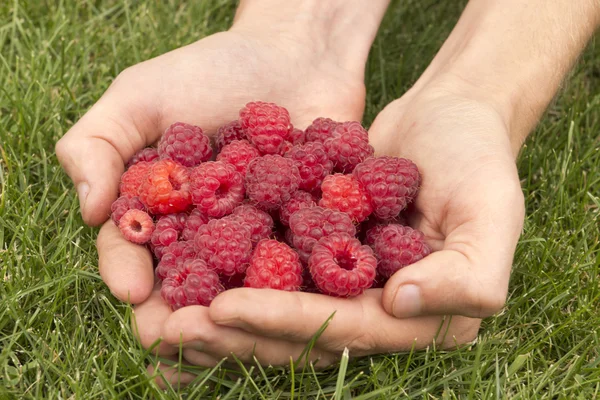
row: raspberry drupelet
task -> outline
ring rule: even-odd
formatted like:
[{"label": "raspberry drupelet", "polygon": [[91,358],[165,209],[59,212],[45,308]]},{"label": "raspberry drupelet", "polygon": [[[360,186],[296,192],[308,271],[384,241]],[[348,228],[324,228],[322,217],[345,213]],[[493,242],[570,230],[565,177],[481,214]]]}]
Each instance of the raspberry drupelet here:
[{"label": "raspberry drupelet", "polygon": [[259,242],[255,249],[251,259],[250,265],[246,271],[244,286],[254,288],[269,288],[290,291],[298,291],[303,282],[302,273],[302,265],[300,262],[298,254],[286,244],[273,239],[266,239]]},{"label": "raspberry drupelet", "polygon": [[195,207],[187,217],[185,221],[183,229],[180,235],[182,239],[186,241],[193,240],[200,226],[208,223],[208,217],[201,212]]},{"label": "raspberry drupelet", "polygon": [[193,167],[205,161],[209,161],[212,156],[212,149],[210,143],[210,139],[205,135],[200,127],[180,122],[176,122],[166,129],[161,138],[158,144],[158,152],[161,158],[166,158],[171,159],[186,167]]}]

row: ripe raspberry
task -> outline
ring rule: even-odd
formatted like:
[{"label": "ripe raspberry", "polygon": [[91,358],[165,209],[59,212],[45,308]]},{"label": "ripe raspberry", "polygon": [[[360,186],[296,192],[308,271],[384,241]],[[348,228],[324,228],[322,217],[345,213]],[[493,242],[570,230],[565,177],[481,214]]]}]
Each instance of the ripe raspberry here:
[{"label": "ripe raspberry", "polygon": [[391,157],[373,157],[366,160],[357,165],[353,172],[354,178],[359,181],[369,195],[374,210],[374,214],[381,219],[390,219],[395,217],[416,197],[420,182],[420,175],[417,167],[412,161],[403,158]]},{"label": "ripe raspberry", "polygon": [[197,206],[198,210],[209,217],[213,217],[217,218],[231,213],[235,207],[243,201],[245,192],[244,185],[244,178],[236,169],[233,165],[223,161],[215,161],[201,164],[192,170],[190,178],[191,184],[192,201]]},{"label": "ripe raspberry", "polygon": [[307,262],[315,244],[323,237],[329,236],[334,233],[344,233],[353,236],[356,234],[356,229],[350,217],[345,213],[316,206],[309,208],[302,209],[292,214],[289,221],[292,234],[292,244],[297,250],[303,262]]},{"label": "ripe raspberry", "polygon": [[176,213],[162,216],[159,218],[156,224],[156,228],[151,236],[150,246],[157,259],[162,259],[165,248],[178,240],[184,228],[188,216],[184,213]]},{"label": "ripe raspberry", "polygon": [[239,273],[245,272],[251,256],[252,250],[252,243],[250,237],[250,230],[235,218],[211,219],[207,224],[200,226],[199,230],[194,239],[198,257],[204,260],[210,268],[215,270],[220,274],[229,276]]},{"label": "ripe raspberry", "polygon": [[387,226],[391,224],[396,224],[409,226],[406,220],[401,214],[399,216],[391,220],[382,220],[372,217],[362,223],[360,227],[360,233],[359,237],[363,237],[361,241],[365,244],[372,246],[375,242],[375,238],[380,234],[382,229]]},{"label": "ripe raspberry", "polygon": [[193,240],[200,226],[208,223],[208,217],[201,213],[198,209],[194,209],[187,217],[185,221],[184,227],[181,233],[181,238],[186,241]]},{"label": "ripe raspberry", "polygon": [[128,210],[132,209],[136,209],[140,210],[145,211],[145,206],[141,202],[137,196],[131,197],[121,196],[111,204],[111,218],[118,227],[119,222],[121,218]]},{"label": "ripe raspberry", "polygon": [[180,268],[186,260],[191,260],[196,258],[196,253],[195,246],[193,241],[177,241],[172,243],[163,250],[163,254],[155,270],[155,274],[158,280],[162,280],[166,278],[169,270],[173,269]]},{"label": "ripe raspberry", "polygon": [[244,287],[259,288],[269,288],[290,291],[298,291],[303,281],[302,276],[302,267],[297,253],[287,245],[272,239],[267,239],[259,242],[255,249],[251,260],[250,265],[246,271],[246,277],[244,283]]},{"label": "ripe raspberry", "polygon": [[326,140],[332,136],[332,133],[336,126],[341,124],[329,118],[322,118],[322,117],[314,120],[311,125],[308,126],[305,131],[306,138],[306,142],[313,142],[315,141],[323,143]]},{"label": "ripe raspberry", "polygon": [[130,209],[121,218],[119,224],[119,228],[124,237],[129,241],[138,244],[143,244],[149,241],[155,228],[151,217],[146,212],[136,209]]},{"label": "ripe raspberry", "polygon": [[127,163],[127,169],[141,161],[148,162],[158,161],[159,155],[157,149],[153,147],[147,147],[137,152]]},{"label": "ripe raspberry", "polygon": [[351,175],[336,174],[325,177],[322,186],[323,193],[319,205],[323,207],[347,213],[356,222],[360,222],[367,218],[373,210],[367,194],[358,182]]},{"label": "ripe raspberry", "polygon": [[248,164],[255,158],[259,157],[260,155],[259,151],[246,140],[235,140],[224,146],[219,154],[217,155],[216,160],[227,162],[235,166],[236,170],[243,175],[245,175]]},{"label": "ripe raspberry", "polygon": [[351,297],[359,295],[372,285],[376,275],[377,261],[370,246],[360,244],[359,240],[347,234],[341,234],[335,233],[319,240],[315,246],[309,260],[309,269],[316,285],[323,293],[335,296],[346,297]]},{"label": "ripe raspberry", "polygon": [[313,207],[317,205],[314,198],[310,193],[301,190],[297,190],[288,201],[283,204],[279,211],[279,217],[281,223],[287,226],[289,225],[289,219],[292,214],[300,209]]},{"label": "ripe raspberry", "polygon": [[246,130],[248,139],[255,145],[262,154],[280,154],[282,149],[283,143],[289,136],[293,128],[290,122],[290,117],[288,111],[284,108],[272,103],[258,101],[248,103],[245,107],[240,110],[240,120],[244,129]]},{"label": "ripe raspberry", "polygon": [[130,197],[138,196],[140,187],[148,174],[154,163],[141,161],[131,166],[127,171],[125,171],[121,177],[121,181],[119,189],[120,195]]},{"label": "ripe raspberry", "polygon": [[423,233],[410,227],[396,224],[391,224],[384,227],[374,239],[373,248],[378,261],[378,272],[383,276],[387,278],[391,277],[394,273],[400,269],[418,261],[430,254],[432,250],[425,242],[425,237]]},{"label": "ripe raspberry", "polygon": [[210,145],[210,139],[205,135],[200,127],[180,122],[176,122],[169,127],[164,133],[161,138],[158,145],[158,152],[162,159],[171,159],[186,167],[193,167],[205,161],[209,161],[212,156],[212,149]]},{"label": "ripe raspberry", "polygon": [[250,200],[260,208],[266,210],[275,210],[281,207],[282,204],[290,199],[292,194],[298,189],[300,178],[298,168],[295,161],[278,155],[267,155],[256,159],[249,164],[246,175],[246,189]]},{"label": "ripe raspberry", "polygon": [[[185,211],[190,206],[191,202],[189,175],[187,168],[169,159],[164,159],[152,164],[150,169],[139,189],[139,198],[146,206],[151,213],[156,214],[167,214]],[[137,163],[134,167],[141,164]]]},{"label": "ripe raspberry", "polygon": [[312,142],[299,146],[295,146],[285,154],[285,157],[297,161],[301,180],[299,186],[300,189],[310,192],[315,193],[319,191],[324,178],[332,172],[333,168],[333,162],[328,157],[323,144],[319,142]]},{"label": "ripe raspberry", "polygon": [[306,137],[305,132],[299,129],[295,128],[294,127],[288,138],[289,142],[290,142],[294,145],[301,145],[305,143],[306,141]]},{"label": "ripe raspberry", "polygon": [[243,128],[239,120],[236,120],[218,128],[216,136],[216,142],[217,150],[220,152],[225,145],[229,144],[235,140],[242,140],[247,138],[246,132]]},{"label": "ripe raspberry", "polygon": [[204,261],[196,259],[197,260],[187,260],[179,269],[171,269],[162,283],[161,292],[161,296],[171,307],[174,310],[187,306],[196,305],[209,306],[212,301],[223,289],[216,272],[209,269]]},{"label": "ripe raspberry", "polygon": [[234,209],[233,213],[229,218],[237,218],[241,224],[249,228],[251,232],[251,240],[254,246],[261,240],[269,238],[273,232],[274,223],[272,217],[265,212],[249,204],[242,204]]},{"label": "ripe raspberry", "polygon": [[359,122],[351,121],[339,124],[335,127],[330,138],[324,142],[325,149],[329,157],[334,163],[334,172],[350,173],[360,162],[373,155],[374,151],[373,147],[368,142],[368,133]]}]

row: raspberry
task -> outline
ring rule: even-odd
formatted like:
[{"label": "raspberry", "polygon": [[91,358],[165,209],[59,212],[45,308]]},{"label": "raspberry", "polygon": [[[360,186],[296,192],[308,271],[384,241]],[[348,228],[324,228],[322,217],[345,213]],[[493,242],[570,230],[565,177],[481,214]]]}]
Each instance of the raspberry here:
[{"label": "raspberry", "polygon": [[[156,214],[169,214],[184,211],[190,206],[191,202],[189,175],[187,168],[169,159],[164,159],[152,164],[150,169],[139,189],[139,198],[146,206],[151,213]],[[141,164],[137,163],[134,167]]]},{"label": "raspberry", "polygon": [[374,210],[374,214],[381,219],[388,219],[396,217],[417,195],[420,182],[420,175],[417,166],[411,161],[407,159],[394,157],[386,157],[373,157],[366,160],[357,165],[353,172],[353,176],[358,180],[369,195]]},{"label": "raspberry", "polygon": [[360,222],[367,218],[373,210],[367,194],[358,182],[351,175],[336,174],[325,177],[322,186],[323,193],[319,205],[323,207],[347,213],[356,222]]},{"label": "raspberry", "polygon": [[312,142],[299,146],[295,146],[285,154],[285,157],[297,161],[301,180],[299,186],[300,189],[315,193],[319,191],[324,178],[332,172],[333,168],[333,162],[328,157],[323,144],[319,142]]},{"label": "raspberry", "polygon": [[274,223],[272,217],[265,212],[249,204],[244,204],[235,208],[231,217],[238,219],[241,224],[249,228],[251,232],[251,240],[254,246],[261,240],[269,238],[273,232]]},{"label": "raspberry", "polygon": [[376,237],[380,234],[382,229],[387,226],[393,223],[401,225],[408,225],[406,219],[401,215],[391,220],[380,220],[376,218],[370,218],[365,221],[361,225],[360,229],[363,243],[372,246],[374,243]]},{"label": "raspberry", "polygon": [[149,162],[141,161],[131,166],[121,177],[121,181],[119,189],[120,195],[130,197],[138,196],[140,187],[144,181],[149,172],[152,167],[153,163]]},{"label": "raspberry", "polygon": [[161,290],[161,296],[171,307],[174,310],[187,306],[196,305],[209,306],[212,301],[223,289],[219,280],[219,276],[208,268],[205,262],[195,259],[184,262],[181,268],[169,270],[167,277],[163,280]]},{"label": "raspberry", "polygon": [[268,155],[254,159],[249,165],[246,174],[246,189],[250,200],[260,208],[266,210],[275,210],[281,207],[282,204],[290,199],[292,194],[299,188],[300,176],[296,162],[291,159],[276,155]]},{"label": "raspberry", "polygon": [[251,260],[250,265],[246,271],[246,277],[244,283],[244,287],[259,288],[269,288],[290,291],[298,291],[303,281],[302,276],[302,267],[297,253],[287,245],[272,239],[267,239],[259,242],[255,249]]},{"label": "raspberry", "polygon": [[306,142],[313,142],[315,141],[324,143],[323,142],[332,136],[332,133],[336,126],[341,124],[329,118],[317,118],[305,130]]},{"label": "raspberry", "polygon": [[158,260],[162,259],[163,254],[166,247],[177,241],[184,228],[186,222],[187,216],[185,213],[178,213],[161,216],[156,223],[156,228],[153,233],[150,242],[151,248]]},{"label": "raspberry", "polygon": [[329,158],[334,162],[334,169],[336,172],[351,173],[354,167],[367,158],[373,155],[374,151],[373,147],[368,142],[368,133],[358,122],[352,121],[338,124],[334,129],[330,138],[324,141],[324,146]]},{"label": "raspberry", "polygon": [[290,122],[290,117],[288,111],[284,108],[272,103],[258,101],[248,103],[245,107],[240,110],[240,120],[243,128],[246,130],[248,139],[255,145],[262,154],[280,154],[282,149],[283,143],[289,136],[293,128]]},{"label": "raspberry", "polygon": [[138,244],[143,244],[149,241],[155,228],[151,217],[146,212],[136,209],[130,209],[121,218],[119,224],[119,228],[124,237],[129,241]]},{"label": "raspberry", "polygon": [[292,214],[289,221],[292,234],[292,244],[298,251],[300,258],[303,262],[307,262],[315,244],[323,237],[336,233],[343,233],[354,236],[357,231],[350,217],[345,213],[316,206],[309,208],[302,209]]},{"label": "raspberry", "polygon": [[224,146],[216,158],[217,161],[224,161],[234,165],[237,171],[244,175],[245,175],[248,164],[255,158],[261,156],[257,149],[246,140],[235,140]]},{"label": "raspberry", "polygon": [[239,120],[236,120],[218,128],[216,135],[216,145],[219,152],[226,145],[236,140],[242,140],[247,138],[246,132],[243,128]]},{"label": "raspberry", "polygon": [[172,243],[163,250],[162,256],[155,270],[155,274],[158,280],[162,280],[166,278],[169,270],[173,269],[180,268],[186,260],[191,260],[196,258],[196,251],[193,241],[177,241]]},{"label": "raspberry", "polygon": [[140,210],[145,211],[145,206],[141,202],[137,196],[131,197],[125,196],[121,196],[111,204],[111,218],[118,227],[119,222],[121,218],[128,210],[132,209],[136,209]]},{"label": "raspberry", "polygon": [[127,169],[134,165],[142,161],[147,162],[152,162],[158,160],[159,156],[157,149],[152,147],[147,147],[137,152],[127,163]]},{"label": "raspberry", "polygon": [[360,244],[359,240],[347,234],[341,234],[335,233],[319,240],[315,246],[309,260],[309,268],[314,281],[319,289],[326,294],[343,297],[351,297],[359,295],[372,285],[376,275],[377,261],[370,246]]},{"label": "raspberry", "polygon": [[301,190],[297,190],[288,201],[283,204],[279,211],[280,222],[288,227],[289,223],[289,219],[292,214],[300,209],[313,207],[317,205],[313,196],[309,193]]},{"label": "raspberry", "polygon": [[252,243],[250,237],[250,229],[246,228],[241,222],[234,218],[212,219],[207,224],[200,226],[199,230],[194,239],[198,257],[204,260],[211,269],[215,269],[218,273],[229,276],[239,273],[243,273],[247,268],[252,252]]},{"label": "raspberry", "polygon": [[193,167],[205,161],[209,161],[212,156],[212,149],[210,145],[210,139],[205,135],[200,127],[180,122],[176,122],[169,127],[164,133],[161,138],[158,145],[158,152],[163,160],[164,158],[171,159],[186,167]]},{"label": "raspberry", "polygon": [[305,143],[306,141],[306,137],[305,132],[299,129],[295,128],[294,127],[288,138],[289,142],[290,142],[294,145],[301,145]]},{"label": "raspberry", "polygon": [[208,218],[197,209],[194,209],[187,217],[185,221],[184,227],[181,233],[181,238],[186,241],[193,240],[200,226],[208,223]]},{"label": "raspberry", "polygon": [[231,213],[235,207],[243,201],[245,192],[243,176],[239,173],[233,165],[223,161],[205,162],[193,169],[190,176],[191,184],[192,201],[197,207],[199,211],[208,216],[217,218]]},{"label": "raspberry", "polygon": [[421,231],[413,229],[411,227],[395,224],[391,224],[381,229],[378,235],[376,235],[372,246],[378,261],[378,272],[384,277],[389,278],[398,270],[420,260],[430,254],[432,250],[429,245],[425,242],[425,236]]}]

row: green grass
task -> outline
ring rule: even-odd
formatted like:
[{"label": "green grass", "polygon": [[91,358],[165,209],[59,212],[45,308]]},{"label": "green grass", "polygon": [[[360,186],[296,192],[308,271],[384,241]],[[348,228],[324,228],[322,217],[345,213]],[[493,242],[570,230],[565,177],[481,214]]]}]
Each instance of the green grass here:
[{"label": "green grass", "polygon": [[[173,1],[62,0],[4,0],[0,7],[0,399],[42,398],[53,399],[167,398],[278,399],[501,398],[594,399],[600,396],[600,51],[592,42],[517,161],[528,206],[525,228],[517,250],[507,306],[502,312],[484,322],[476,344],[452,352],[434,349],[349,360],[325,371],[292,374],[283,369],[258,367],[234,374],[224,369],[198,370],[198,382],[185,389],[160,390],[146,374],[145,363],[153,361],[135,341],[129,328],[130,308],[114,299],[97,275],[95,241],[96,230],[83,226],[72,184],[61,170],[53,153],[54,143],[99,97],[119,71],[128,66],[230,26],[234,6],[232,2],[209,0],[183,2]],[[383,105],[400,96],[414,82],[436,52],[458,17],[462,5],[451,2],[404,0],[392,4],[373,47],[366,74],[368,97],[365,122],[368,126]]]}]

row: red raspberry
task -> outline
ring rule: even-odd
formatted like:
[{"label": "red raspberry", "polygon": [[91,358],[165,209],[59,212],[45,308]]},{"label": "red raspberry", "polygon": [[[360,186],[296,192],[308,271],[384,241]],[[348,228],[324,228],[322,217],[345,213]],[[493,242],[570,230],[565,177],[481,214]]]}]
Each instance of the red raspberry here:
[{"label": "red raspberry", "polygon": [[386,157],[373,157],[366,160],[357,165],[353,172],[353,176],[360,182],[362,186],[368,193],[376,216],[381,219],[390,219],[395,217],[416,197],[420,182],[420,175],[417,166],[411,161],[407,159],[394,157]]},{"label": "red raspberry", "polygon": [[180,122],[176,122],[167,129],[162,136],[158,144],[158,152],[162,158],[171,159],[186,167],[193,167],[212,158],[212,149],[210,145],[210,139],[205,135],[200,127]]},{"label": "red raspberry", "polygon": [[119,224],[119,228],[123,236],[129,241],[138,244],[143,244],[149,241],[155,228],[152,218],[146,212],[136,209],[130,209],[121,218]]},{"label": "red raspberry", "polygon": [[241,224],[249,228],[251,232],[251,240],[254,246],[261,240],[269,238],[273,232],[274,223],[272,217],[265,212],[249,204],[244,204],[235,208],[232,215],[229,217],[237,218]]},{"label": "red raspberry", "polygon": [[121,177],[121,181],[119,189],[121,196],[133,197],[139,195],[139,189],[152,167],[153,163],[149,162],[141,161],[131,166]]},{"label": "red raspberry", "polygon": [[247,138],[246,132],[243,128],[239,120],[236,120],[218,128],[216,136],[216,145],[219,152],[226,145],[236,140],[242,140]]},{"label": "red raspberry", "polygon": [[299,188],[300,176],[296,162],[290,159],[277,155],[267,155],[256,159],[249,164],[246,175],[246,189],[250,200],[260,208],[266,210],[275,210],[281,207],[282,204],[290,199],[292,194]]},{"label": "red raspberry", "polygon": [[169,270],[173,269],[180,268],[186,260],[191,260],[196,258],[196,253],[195,246],[193,241],[178,241],[172,243],[163,250],[163,254],[155,270],[155,274],[158,280],[162,280],[166,278]]},{"label": "red raspberry", "polygon": [[341,212],[320,207],[317,206],[300,210],[291,215],[289,222],[292,233],[292,241],[293,245],[299,252],[300,258],[303,262],[307,262],[315,244],[323,237],[336,233],[344,233],[353,236],[356,234],[356,228],[348,214]]},{"label": "red raspberry", "polygon": [[303,281],[302,276],[302,266],[299,260],[298,254],[286,244],[273,239],[266,239],[259,242],[255,249],[251,260],[250,265],[246,271],[246,277],[244,283],[244,287],[259,288],[269,288],[290,291],[298,291]]},{"label": "red raspberry", "polygon": [[243,201],[245,192],[244,185],[244,178],[236,169],[233,165],[223,161],[205,162],[191,171],[191,185],[192,201],[197,207],[199,211],[208,216],[217,218],[231,213],[235,207]]},{"label": "red raspberry", "polygon": [[259,151],[246,140],[235,140],[224,146],[216,158],[217,161],[224,161],[234,165],[237,171],[244,175],[245,175],[248,164],[254,159],[260,156]]},{"label": "red raspberry", "polygon": [[305,143],[306,141],[306,137],[305,132],[299,129],[295,128],[294,127],[288,138],[289,142],[290,142],[294,145],[301,145]]},{"label": "red raspberry", "polygon": [[248,138],[258,149],[263,154],[280,154],[284,142],[289,136],[293,128],[290,122],[290,117],[288,111],[284,108],[272,103],[259,101],[247,103],[245,107],[240,110],[240,120],[244,129],[246,130]]},{"label": "red raspberry", "polygon": [[185,211],[191,205],[191,199],[189,179],[189,172],[185,167],[169,159],[164,159],[152,164],[150,169],[139,189],[139,198],[146,206],[151,213],[156,214],[167,214]]},{"label": "red raspberry", "polygon": [[339,124],[335,127],[330,138],[324,142],[325,149],[329,157],[334,163],[334,169],[336,172],[349,173],[360,163],[364,160],[373,155],[374,151],[373,147],[369,144],[367,131],[363,128],[359,122],[351,121]]},{"label": "red raspberry", "polygon": [[367,218],[373,210],[367,194],[358,182],[351,175],[336,174],[325,177],[322,186],[323,193],[319,205],[323,207],[347,213],[356,222],[360,222]]},{"label": "red raspberry", "polygon": [[301,190],[297,190],[288,201],[283,204],[279,211],[280,222],[288,227],[289,223],[289,219],[292,214],[300,209],[313,207],[317,205],[314,198],[310,193]]},{"label": "red raspberry", "polygon": [[187,217],[185,222],[184,227],[181,233],[181,238],[186,241],[193,240],[200,226],[208,223],[208,217],[201,213],[198,209],[194,209]]},{"label": "red raspberry", "polygon": [[132,209],[136,209],[140,210],[145,211],[145,206],[141,202],[137,196],[131,197],[125,196],[121,196],[111,204],[111,218],[118,227],[119,222],[121,218],[128,210]]},{"label": "red raspberry", "polygon": [[295,146],[285,154],[285,157],[297,161],[301,180],[299,186],[300,189],[314,193],[319,192],[323,179],[333,171],[333,162],[328,157],[323,144],[319,142],[312,142],[299,146]]},{"label": "red raspberry", "polygon": [[134,165],[142,161],[147,162],[152,162],[158,160],[159,156],[157,149],[153,147],[147,147],[137,152],[127,163],[127,169]]},{"label": "red raspberry", "polygon": [[378,272],[383,276],[387,278],[391,277],[394,273],[400,269],[418,261],[430,254],[432,250],[429,245],[425,242],[425,236],[422,232],[409,227],[396,224],[391,224],[381,229],[382,230],[375,237],[372,247],[378,260]]},{"label": "red raspberry", "polygon": [[177,241],[183,230],[188,216],[184,213],[177,213],[161,216],[158,220],[154,232],[152,235],[150,243],[151,248],[158,260],[162,259],[166,247]]},{"label": "red raspberry", "polygon": [[361,241],[365,244],[372,246],[374,243],[376,237],[380,234],[382,229],[387,226],[393,223],[394,224],[404,225],[409,226],[406,220],[401,214],[399,216],[391,220],[380,220],[376,218],[372,217],[365,221],[361,224],[360,229],[361,233],[359,237],[362,236],[363,240]]},{"label": "red raspberry", "polygon": [[194,239],[198,257],[204,260],[211,269],[215,269],[220,274],[229,276],[246,271],[252,252],[252,243],[250,237],[250,230],[235,218],[213,219],[206,224],[200,227]]},{"label": "red raspberry", "polygon": [[311,125],[308,126],[305,131],[306,138],[306,142],[313,142],[315,141],[324,143],[326,139],[331,138],[334,128],[341,123],[331,120],[333,119],[328,118],[322,118],[322,117],[314,120]]},{"label": "red raspberry", "polygon": [[360,244],[359,240],[347,234],[341,234],[335,233],[319,240],[315,246],[309,260],[309,269],[316,285],[323,293],[335,296],[346,297],[351,297],[359,295],[372,285],[376,275],[377,261],[370,246]]},{"label": "red raspberry", "polygon": [[161,296],[171,307],[174,310],[187,306],[196,305],[209,306],[212,301],[223,289],[216,272],[209,269],[204,261],[196,259],[197,260],[188,260],[178,269],[171,269],[162,283],[161,292]]}]

